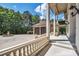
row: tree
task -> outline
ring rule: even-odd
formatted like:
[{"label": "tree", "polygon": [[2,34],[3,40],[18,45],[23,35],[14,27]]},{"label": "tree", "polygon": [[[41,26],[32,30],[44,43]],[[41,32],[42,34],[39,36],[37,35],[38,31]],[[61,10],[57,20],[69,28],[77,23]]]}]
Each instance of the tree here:
[{"label": "tree", "polygon": [[3,16],[4,15],[0,14],[0,36],[2,33],[2,26],[3,20]]},{"label": "tree", "polygon": [[23,18],[23,26],[21,27],[25,27],[26,32],[32,30],[32,14],[28,11],[24,11],[23,16],[22,14]]},{"label": "tree", "polygon": [[39,22],[40,21],[40,17],[37,15],[33,16],[32,17],[32,24],[35,24]]},{"label": "tree", "polygon": [[24,21],[27,26],[29,25],[30,27],[32,24],[32,16],[29,11],[24,11],[23,16]]},{"label": "tree", "polygon": [[10,32],[12,34],[24,34],[28,32],[26,31],[32,30],[32,25],[38,23],[40,19],[38,15],[33,16],[29,11],[24,11],[24,12],[22,15],[19,11],[15,12],[14,10],[1,7],[0,8],[0,34],[7,34],[5,33]]}]

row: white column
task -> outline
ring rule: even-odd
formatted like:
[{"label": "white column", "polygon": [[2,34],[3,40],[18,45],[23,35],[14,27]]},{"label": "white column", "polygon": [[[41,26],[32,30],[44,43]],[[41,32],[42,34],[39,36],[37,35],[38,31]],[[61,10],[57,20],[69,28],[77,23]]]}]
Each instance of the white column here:
[{"label": "white column", "polygon": [[59,29],[58,24],[59,26],[58,21],[58,15],[57,13],[56,20],[57,21],[56,24],[57,34],[56,35],[60,34],[59,33]]},{"label": "white column", "polygon": [[49,40],[50,36],[50,11],[49,4],[47,4],[47,12],[46,16],[47,14],[46,25],[46,34]]},{"label": "white column", "polygon": [[39,35],[41,35],[41,27],[39,27]]},{"label": "white column", "polygon": [[56,29],[55,24],[56,14],[54,19],[53,26],[53,34],[55,37],[55,27]]},{"label": "white column", "polygon": [[33,34],[35,34],[35,27],[33,27]]},{"label": "white column", "polygon": [[67,36],[70,37],[70,24],[71,12],[69,9],[70,7],[70,3],[68,3],[67,10],[67,14],[68,12],[67,16],[68,18],[67,19],[69,23],[67,26],[68,27],[67,32]]}]

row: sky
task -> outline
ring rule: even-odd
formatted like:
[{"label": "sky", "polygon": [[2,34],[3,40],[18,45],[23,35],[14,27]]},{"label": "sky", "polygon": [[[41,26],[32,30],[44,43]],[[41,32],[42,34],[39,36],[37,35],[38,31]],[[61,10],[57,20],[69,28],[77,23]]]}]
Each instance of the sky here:
[{"label": "sky", "polygon": [[[46,14],[47,6],[46,5],[48,4],[44,3],[40,5],[38,5],[35,9],[35,11],[41,13],[41,14],[40,18],[43,19],[41,18],[46,18]],[[55,13],[53,11],[52,13],[50,9],[50,19],[55,19]],[[58,18],[59,20],[62,19],[64,20],[64,14],[62,13],[58,15]]]},{"label": "sky", "polygon": [[[29,11],[32,15],[36,15],[36,14],[40,15],[41,20],[42,19],[45,18],[46,14],[46,3],[0,3],[0,7],[1,6],[5,8],[12,9],[16,11],[20,11],[22,13],[25,11]],[[64,19],[64,14],[63,13],[59,15],[58,14],[58,19]],[[54,19],[55,18],[53,13],[51,12],[50,18],[52,19],[53,18]]]},{"label": "sky", "polygon": [[33,10],[39,5],[41,4],[39,3],[0,3],[0,6],[4,6],[2,7],[12,9],[16,11],[20,11],[22,14],[24,11],[28,11],[32,14],[35,15],[37,13]]}]

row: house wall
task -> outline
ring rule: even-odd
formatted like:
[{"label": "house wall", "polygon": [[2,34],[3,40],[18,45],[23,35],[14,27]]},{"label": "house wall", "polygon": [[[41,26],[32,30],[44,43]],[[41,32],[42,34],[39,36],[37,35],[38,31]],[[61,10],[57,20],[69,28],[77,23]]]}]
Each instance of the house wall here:
[{"label": "house wall", "polygon": [[[78,52],[79,54],[79,14],[77,14],[76,17],[76,44]],[[76,4],[76,5],[79,10],[79,3]]]},{"label": "house wall", "polygon": [[42,27],[41,30],[41,34],[47,33],[46,32],[46,27]]},{"label": "house wall", "polygon": [[53,32],[53,24],[51,24],[50,27],[50,32]]},{"label": "house wall", "polygon": [[76,34],[76,16],[72,16],[71,13],[72,12],[76,13],[74,12],[76,12],[74,9],[72,10],[69,9],[71,5],[77,5],[74,3],[69,3],[68,6],[68,23],[69,21],[68,27],[68,31],[67,36],[68,34],[69,39],[71,42],[71,43],[75,45],[75,40],[76,42],[75,38]]},{"label": "house wall", "polygon": [[[68,13],[68,20],[70,24],[68,25],[69,26],[69,32],[68,31],[69,38],[72,44],[75,45],[77,47],[77,51],[79,53],[79,14],[76,14],[76,16],[72,17],[70,14],[73,11],[75,13],[75,11],[74,10],[72,10],[71,11],[69,10],[69,13]],[[79,3],[73,4],[72,5],[75,5],[79,9]],[[71,4],[70,4],[71,5]]]},{"label": "house wall", "polygon": [[[46,27],[41,27],[41,34],[47,33],[46,32]],[[39,27],[36,27],[35,30],[35,34],[40,34],[39,31]],[[50,25],[50,32],[53,32],[53,25]]]},{"label": "house wall", "polygon": [[35,29],[35,34],[39,34],[39,27],[38,27],[36,28]]},{"label": "house wall", "polygon": [[[46,32],[46,27],[41,27],[41,34],[47,33]],[[40,30],[38,26],[36,29],[35,27],[35,34],[36,34],[40,35],[39,30]]]}]

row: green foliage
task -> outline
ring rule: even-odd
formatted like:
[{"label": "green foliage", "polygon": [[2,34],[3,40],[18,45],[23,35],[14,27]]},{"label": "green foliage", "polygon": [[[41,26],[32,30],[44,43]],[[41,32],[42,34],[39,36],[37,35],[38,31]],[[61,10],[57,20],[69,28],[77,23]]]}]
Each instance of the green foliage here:
[{"label": "green foliage", "polygon": [[38,23],[40,19],[38,15],[34,15],[36,16],[32,16],[32,23],[34,24]]},{"label": "green foliage", "polygon": [[63,27],[61,28],[60,29],[61,34],[66,34],[66,27]]},{"label": "green foliage", "polygon": [[32,24],[34,24],[38,22],[39,20],[39,16],[35,15],[37,16],[33,16],[29,11],[24,11],[24,13],[22,14],[18,11],[19,12],[15,12],[14,10],[1,7],[0,8],[0,34],[6,34],[8,31],[12,34],[23,34],[28,33],[26,32],[32,30]]}]

